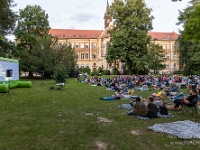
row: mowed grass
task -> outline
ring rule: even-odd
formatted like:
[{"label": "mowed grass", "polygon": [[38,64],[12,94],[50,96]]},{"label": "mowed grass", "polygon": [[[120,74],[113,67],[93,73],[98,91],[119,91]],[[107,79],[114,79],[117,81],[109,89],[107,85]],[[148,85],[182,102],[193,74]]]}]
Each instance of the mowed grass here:
[{"label": "mowed grass", "polygon": [[[10,90],[18,95],[10,95],[6,94],[0,97],[0,108],[1,112],[0,127],[0,150],[102,150],[108,150],[112,149],[117,150],[129,150],[133,149],[140,150],[147,150],[151,149],[158,150],[171,149],[175,150],[188,149],[188,150],[200,148],[200,140],[196,139],[189,140],[197,144],[187,144],[188,140],[184,140],[171,137],[165,134],[156,133],[148,129],[148,126],[151,126],[157,123],[164,123],[182,120],[189,120],[197,122],[200,122],[200,114],[196,115],[192,118],[190,114],[174,113],[173,111],[174,117],[168,118],[159,118],[148,120],[141,120],[131,116],[127,116],[127,110],[118,108],[119,104],[129,103],[131,100],[119,100],[109,101],[99,100],[100,97],[113,95],[113,92],[105,90],[105,87],[96,87],[75,81],[77,79],[67,79],[67,82],[65,86],[62,90],[50,90],[50,86],[55,86],[55,80],[46,80],[44,81],[46,85],[41,85],[41,80],[37,80],[31,79],[33,86],[30,88],[20,88]],[[155,90],[153,90],[146,92],[142,92],[136,91],[136,94],[146,98],[154,92],[159,92]],[[98,117],[107,118],[113,122],[100,122]],[[172,144],[171,142],[185,142],[185,144]],[[131,131],[136,131],[140,135],[135,135],[131,134]]]}]

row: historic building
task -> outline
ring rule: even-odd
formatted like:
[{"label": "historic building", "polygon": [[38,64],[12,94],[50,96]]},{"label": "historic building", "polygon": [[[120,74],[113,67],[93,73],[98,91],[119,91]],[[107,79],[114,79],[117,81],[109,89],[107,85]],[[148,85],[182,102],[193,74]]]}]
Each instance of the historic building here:
[{"label": "historic building", "polygon": [[[58,41],[61,45],[62,44],[70,45],[75,48],[75,51],[77,55],[77,68],[82,67],[88,67],[92,70],[94,69],[98,69],[98,67],[100,67],[106,70],[110,70],[114,67],[118,68],[120,70],[118,71],[123,71],[122,68],[122,64],[118,61],[117,61],[111,66],[108,65],[105,58],[107,50],[107,43],[110,39],[110,35],[108,34],[108,30],[112,29],[114,25],[112,21],[112,17],[108,15],[109,4],[107,2],[106,11],[104,15],[104,29],[102,30],[85,30],[63,29],[52,29],[50,30],[50,34],[51,34],[58,37]],[[163,64],[166,64],[166,68],[160,71],[161,74],[166,74],[173,73],[173,71],[178,70],[179,70],[178,59],[179,58],[177,53],[174,48],[175,42],[178,37],[178,34],[174,32],[149,32],[148,35],[150,35],[152,40],[150,40],[156,44],[160,44],[163,47],[166,60]]]}]

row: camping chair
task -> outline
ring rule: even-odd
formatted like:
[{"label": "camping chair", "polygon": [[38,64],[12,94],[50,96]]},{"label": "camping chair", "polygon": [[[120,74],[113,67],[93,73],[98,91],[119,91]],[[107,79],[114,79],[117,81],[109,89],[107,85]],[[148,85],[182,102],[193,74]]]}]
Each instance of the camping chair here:
[{"label": "camping chair", "polygon": [[148,85],[142,85],[142,87],[138,88],[137,89],[137,90],[144,91],[148,91],[149,90]]},{"label": "camping chair", "polygon": [[194,113],[198,114],[198,106],[197,105],[198,101],[198,97],[194,98],[193,98],[192,102],[188,103],[189,104],[184,103],[180,104],[182,105],[182,111],[183,113],[188,112],[192,114],[193,117]]},{"label": "camping chair", "polygon": [[56,85],[60,87],[65,87],[65,83],[57,83]]}]

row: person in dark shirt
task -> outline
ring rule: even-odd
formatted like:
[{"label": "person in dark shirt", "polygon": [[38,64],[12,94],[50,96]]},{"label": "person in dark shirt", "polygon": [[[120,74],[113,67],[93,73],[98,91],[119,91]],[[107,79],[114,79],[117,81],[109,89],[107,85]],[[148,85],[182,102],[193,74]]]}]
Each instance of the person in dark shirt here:
[{"label": "person in dark shirt", "polygon": [[158,113],[157,105],[156,105],[153,103],[154,99],[153,97],[150,97],[148,98],[149,102],[147,106],[148,110],[148,112],[147,116],[151,118],[157,117],[157,111]]},{"label": "person in dark shirt", "polygon": [[191,94],[185,98],[184,103],[186,103],[188,105],[193,105],[192,102],[194,98],[198,98],[197,95],[197,93],[196,89],[192,89],[191,92]]}]

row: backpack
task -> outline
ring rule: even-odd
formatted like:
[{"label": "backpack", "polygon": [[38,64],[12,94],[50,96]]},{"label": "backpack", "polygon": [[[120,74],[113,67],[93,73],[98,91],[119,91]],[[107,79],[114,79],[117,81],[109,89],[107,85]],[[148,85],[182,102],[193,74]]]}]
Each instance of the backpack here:
[{"label": "backpack", "polygon": [[168,115],[168,110],[166,106],[164,105],[162,106],[160,106],[159,110],[162,115]]}]

